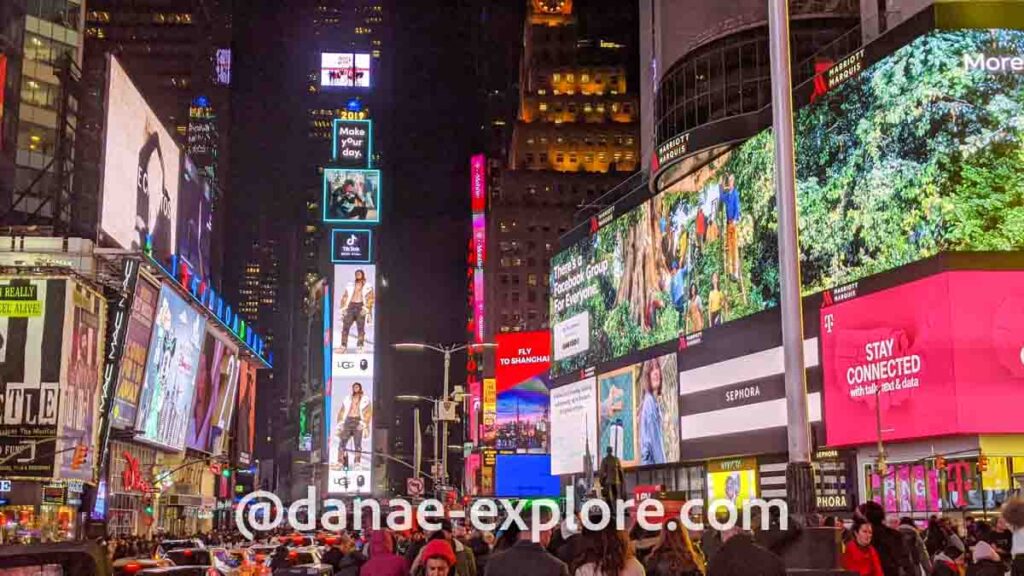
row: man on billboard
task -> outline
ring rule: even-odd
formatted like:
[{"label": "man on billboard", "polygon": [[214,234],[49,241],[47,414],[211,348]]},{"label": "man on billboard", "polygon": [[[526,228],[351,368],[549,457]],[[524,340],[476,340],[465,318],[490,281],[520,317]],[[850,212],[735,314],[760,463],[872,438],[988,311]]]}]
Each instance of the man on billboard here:
[{"label": "man on billboard", "polygon": [[348,350],[348,341],[352,326],[356,324],[357,334],[357,352],[362,353],[365,347],[366,323],[371,320],[374,301],[374,290],[372,284],[367,281],[365,272],[361,269],[356,269],[354,275],[353,280],[346,284],[345,290],[341,297],[339,308],[342,326],[341,335],[341,352],[345,354]]},{"label": "man on billboard", "polygon": [[726,216],[726,243],[725,266],[727,273],[731,274],[736,280],[740,280],[741,269],[740,260],[739,232],[738,230],[740,214],[740,199],[738,190],[735,183],[735,178],[734,174],[728,174],[723,180],[721,191],[721,203],[725,206]]},{"label": "man on billboard", "polygon": [[[174,248],[171,244],[171,220],[170,195],[167,189],[166,172],[158,131],[154,129],[150,130],[147,117],[146,138],[139,152],[138,175],[136,182],[136,221],[135,228],[138,235],[131,248],[140,250],[152,245],[155,255],[161,258],[168,256]],[[154,204],[158,207],[154,215],[152,208]]]},{"label": "man on billboard", "polygon": [[352,440],[355,464],[358,465],[361,461],[363,437],[368,435],[371,416],[371,403],[369,398],[364,394],[362,384],[358,382],[354,382],[349,396],[344,399],[336,421],[338,425],[339,451],[338,458],[344,468],[349,466],[348,450],[347,445]]}]

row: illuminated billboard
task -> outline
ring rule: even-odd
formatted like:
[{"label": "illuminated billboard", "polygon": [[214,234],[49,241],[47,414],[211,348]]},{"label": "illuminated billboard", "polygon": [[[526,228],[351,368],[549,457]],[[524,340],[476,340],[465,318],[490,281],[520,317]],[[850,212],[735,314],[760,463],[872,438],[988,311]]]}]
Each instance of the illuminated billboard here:
[{"label": "illuminated billboard", "polygon": [[[1024,33],[1004,30],[934,31],[911,42],[798,111],[796,118],[796,161],[803,291],[810,294],[949,250],[1020,250],[1024,239],[1012,223],[1013,199],[1024,193],[1024,184],[1004,177],[1024,147],[1024,104],[1024,75],[991,73],[964,67],[964,56],[979,53],[1024,54]],[[710,157],[705,164],[664,185],[656,195],[558,253],[552,260],[553,376],[562,375],[692,333],[697,333],[778,305],[779,291],[772,135],[767,129],[739,146]]]},{"label": "illuminated billboard", "polygon": [[379,170],[368,170],[328,168],[324,170],[323,197],[323,220],[328,223],[357,224],[378,223],[380,219],[381,174]]},{"label": "illuminated billboard", "polygon": [[320,81],[321,87],[362,87],[367,88],[371,87],[371,74],[370,65],[371,59],[369,53],[321,53]]},{"label": "illuminated billboard", "polygon": [[328,488],[330,492],[344,494],[369,494],[372,487],[372,460],[370,456],[373,425],[373,414],[375,331],[375,292],[376,270],[374,265],[347,264],[334,266],[331,308],[333,316],[331,320],[329,383],[327,398],[328,422]]},{"label": "illuminated billboard", "polygon": [[556,475],[584,473],[585,455],[589,449],[593,469],[596,470],[599,459],[598,450],[598,408],[596,380],[593,376],[574,383],[552,389],[550,395],[551,440],[550,446],[551,460],[551,472]]},{"label": "illuminated billboard", "polygon": [[338,167],[363,169],[371,167],[373,150],[372,145],[372,120],[348,120],[337,118],[333,122],[333,161]]},{"label": "illuminated billboard", "polygon": [[146,363],[159,293],[159,288],[140,277],[136,282],[134,298],[125,336],[124,351],[121,359],[111,416],[111,425],[120,429],[132,428],[136,422],[137,405],[144,378]]},{"label": "illuminated billboard", "polygon": [[106,109],[102,178],[102,199],[100,209],[100,229],[113,242],[125,249],[142,250],[151,246],[153,257],[164,262],[176,248],[179,183],[180,151],[172,136],[146,102],[116,57],[110,57]]},{"label": "illuminated billboard", "polygon": [[230,48],[218,48],[215,54],[215,83],[221,85],[228,86],[231,82],[232,52]]},{"label": "illuminated billboard", "polygon": [[214,426],[225,426],[224,414],[230,416],[231,412],[229,406],[234,400],[238,374],[237,359],[237,348],[208,330],[205,336],[194,388],[195,389],[186,442],[186,447],[203,452],[212,452],[214,443]]},{"label": "illuminated billboard", "polygon": [[0,453],[11,456],[0,459],[0,474],[5,478],[49,479],[54,476],[54,449],[31,450],[31,443],[58,436],[62,372],[62,363],[45,360],[61,357],[64,346],[65,326],[68,322],[69,279],[4,278],[0,280],[0,398],[5,399],[0,415]]},{"label": "illuminated billboard", "polygon": [[864,427],[862,423],[880,418],[882,439],[888,441],[963,434],[1007,434],[1024,432],[1019,409],[1024,372],[1021,354],[1024,344],[1024,271],[950,271],[834,304],[821,309],[821,340],[825,401],[826,438],[829,446],[878,442],[876,426]]},{"label": "illuminated billboard", "polygon": [[257,367],[249,361],[242,360],[240,363],[238,389],[238,403],[235,430],[235,443],[238,465],[249,465],[253,463],[255,444],[255,416]]},{"label": "illuminated billboard", "polygon": [[165,284],[160,291],[147,362],[144,382],[137,412],[135,428],[138,440],[172,451],[184,450],[200,353],[206,331],[206,323],[202,316],[170,287]]},{"label": "illuminated billboard", "polygon": [[372,487],[372,456],[373,404],[374,382],[371,374],[367,377],[332,376],[329,421],[329,458],[328,489],[329,493],[352,494],[370,494]]},{"label": "illuminated billboard", "polygon": [[[71,332],[67,350],[63,357],[67,359],[66,378],[61,390],[59,438],[56,443],[58,478],[92,482],[97,451],[93,449],[98,443],[98,419],[103,350],[105,335],[106,301],[103,296],[80,283],[73,282],[70,291],[71,300],[69,309]],[[75,446],[80,443],[89,447],[84,464],[76,468],[73,464]]]},{"label": "illuminated billboard", "polygon": [[363,229],[331,229],[331,261],[335,263],[369,263],[373,261],[372,231]]},{"label": "illuminated billboard", "polygon": [[679,457],[678,398],[678,378],[675,352],[598,375],[599,435],[599,450],[602,457],[608,448],[621,460],[624,467],[644,466],[677,462]]}]

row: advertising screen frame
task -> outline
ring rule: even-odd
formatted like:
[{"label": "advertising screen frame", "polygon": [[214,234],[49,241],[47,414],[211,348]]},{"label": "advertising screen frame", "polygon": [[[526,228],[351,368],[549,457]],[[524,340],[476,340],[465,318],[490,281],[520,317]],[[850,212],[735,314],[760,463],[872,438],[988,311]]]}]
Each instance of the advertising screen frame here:
[{"label": "advertising screen frame", "polygon": [[[177,293],[175,289],[166,283],[161,286],[146,365],[145,376],[136,417],[135,440],[166,451],[179,452],[184,450],[188,427],[188,416],[192,408],[192,398],[200,354],[206,329],[206,322],[201,313],[190,305],[189,300]],[[158,379],[162,379],[161,387],[170,375],[167,371],[176,366],[187,370],[177,374],[172,385],[181,386],[173,396],[179,399],[171,405],[172,414],[164,414],[164,403],[168,395],[164,390],[154,391]],[[158,421],[163,427],[172,426],[170,437],[157,438],[152,435]],[[158,414],[150,414],[154,400],[159,404]],[[166,352],[157,349],[162,346],[170,346],[171,357]],[[174,424],[173,419],[180,411],[181,424]],[[164,397],[160,398],[152,397],[158,391]],[[169,331],[173,332],[172,339],[168,340]],[[179,329],[192,332],[179,332]]]},{"label": "advertising screen frame", "polygon": [[[138,273],[123,346],[124,350],[119,365],[119,371],[115,386],[112,413],[110,421],[112,427],[119,429],[128,429],[133,427],[136,421],[136,415],[140,392],[144,384],[144,375],[160,291],[159,285],[146,279],[144,274]],[[122,416],[121,411],[128,413]]]},{"label": "advertising screen frame", "polygon": [[[597,379],[595,375],[591,375],[574,382],[550,389],[550,400],[552,408],[548,411],[551,422],[551,440],[550,447],[552,475],[576,474],[584,472],[584,457],[586,444],[590,445],[592,465],[596,471],[600,457],[599,450],[599,423]],[[582,419],[574,417],[567,420],[555,417],[556,413],[555,406],[564,397],[568,398],[576,395],[580,400],[572,403],[587,412]],[[565,462],[573,457],[578,458],[578,466],[574,465],[564,466]],[[583,430],[582,438],[571,433],[580,431]],[[579,440],[570,442],[574,438]]]},{"label": "advertising screen frame", "polygon": [[[321,87],[327,89],[347,88],[368,89],[373,87],[372,59],[370,53],[358,52],[320,52],[320,73],[319,82]],[[351,63],[348,67],[336,66],[325,66],[326,57],[351,57]],[[326,76],[330,70],[349,71],[349,82],[340,79],[336,83]],[[361,70],[365,70],[366,78],[364,83],[355,77]],[[365,59],[366,66],[362,69],[358,66],[360,58]]]},{"label": "advertising screen frame", "polygon": [[245,466],[251,465],[254,461],[255,445],[255,428],[256,396],[258,391],[257,380],[257,366],[247,359],[240,359],[237,404],[235,423],[235,447],[238,464]]},{"label": "advertising screen frame", "polygon": [[[181,152],[172,135],[150,106],[124,67],[114,55],[107,55],[107,94],[100,182],[99,229],[103,236],[122,248],[141,251],[151,246],[154,257],[163,262],[177,250],[177,216],[182,165]],[[167,207],[163,207],[157,195],[152,193],[146,222],[155,222],[153,228],[161,224],[167,232],[154,235],[150,229],[147,239],[135,238],[141,232],[135,228],[138,216],[113,213],[113,206],[135,206],[138,212],[138,186],[143,159],[147,162],[147,172],[155,154],[161,166],[161,179]],[[136,132],[124,125],[141,124],[154,130],[139,143],[127,143],[120,140]],[[142,120],[114,122],[129,110],[141,107]],[[138,162],[133,163],[124,158],[115,158],[114,150],[137,150]],[[112,102],[115,87],[120,87],[117,94],[131,101]],[[118,189],[119,194],[115,194],[115,184],[135,191],[133,195],[126,190]],[[119,171],[116,179],[113,168]],[[130,232],[125,226],[133,226]]]},{"label": "advertising screen frame", "polygon": [[[61,277],[33,278],[3,277],[0,282],[0,334],[3,338],[0,357],[0,391],[5,398],[16,397],[22,399],[21,407],[14,408],[5,399],[5,408],[0,414],[0,447],[8,455],[25,444],[22,437],[29,436],[28,441],[56,437],[59,429],[61,410],[61,384],[64,380],[67,362],[64,353],[65,334],[71,308],[70,279]],[[0,475],[9,479],[47,480],[54,477],[57,466],[54,450],[22,448],[26,456],[6,460],[0,467]],[[10,286],[35,286],[33,293],[7,292]],[[43,358],[61,358],[56,362],[43,362]],[[14,416],[17,421],[7,421],[7,416]]]},{"label": "advertising screen frame", "polygon": [[[373,491],[372,441],[374,417],[373,410],[375,383],[372,373],[369,377],[332,376],[328,422],[328,494],[360,495],[369,494]],[[360,415],[359,428],[339,420],[346,407],[346,396],[351,399],[351,391],[356,383],[362,388],[362,397],[357,408]],[[347,465],[341,455],[342,451],[348,459]]]},{"label": "advertising screen frame", "polygon": [[[349,119],[335,118],[332,123],[332,156],[333,162],[337,168],[363,169],[371,169],[373,162],[373,119]],[[350,161],[343,158],[339,157],[339,142],[340,138],[339,131],[343,125],[365,125],[365,145],[359,146],[359,151],[364,157],[363,161],[354,160]]]},{"label": "advertising screen frame", "polygon": [[[373,245],[373,231],[369,229],[348,229],[336,228],[331,230],[331,260],[332,264],[370,264],[374,262]],[[338,237],[341,235],[353,235],[351,237],[363,238],[358,243],[365,245],[365,256],[352,258],[341,258],[338,254]]]},{"label": "advertising screen frame", "polygon": [[[360,225],[379,224],[381,220],[381,201],[383,184],[380,169],[330,168],[324,168],[323,175],[322,218],[325,223],[335,224]],[[335,203],[331,201],[331,196],[334,192],[331,188],[331,176],[336,173],[343,173],[347,176],[356,175],[362,177],[364,183],[369,181],[374,189],[372,193],[372,207],[365,206],[367,213],[366,218],[340,217],[329,216]],[[350,178],[344,177],[343,183]]]}]

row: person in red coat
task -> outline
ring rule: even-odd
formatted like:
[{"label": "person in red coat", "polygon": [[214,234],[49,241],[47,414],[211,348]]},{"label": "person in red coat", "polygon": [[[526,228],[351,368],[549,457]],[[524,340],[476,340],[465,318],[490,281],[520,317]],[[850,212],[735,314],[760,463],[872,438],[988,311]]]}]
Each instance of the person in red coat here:
[{"label": "person in red coat", "polygon": [[853,530],[854,540],[846,544],[841,561],[842,567],[846,570],[854,572],[860,576],[884,576],[877,552],[871,544],[873,529],[871,524],[861,518],[854,521]]}]

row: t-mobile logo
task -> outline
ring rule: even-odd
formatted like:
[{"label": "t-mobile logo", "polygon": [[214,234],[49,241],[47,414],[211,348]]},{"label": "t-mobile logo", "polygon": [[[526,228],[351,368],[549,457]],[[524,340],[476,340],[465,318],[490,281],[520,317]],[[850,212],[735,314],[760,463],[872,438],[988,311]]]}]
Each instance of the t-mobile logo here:
[{"label": "t-mobile logo", "polygon": [[827,314],[824,318],[824,322],[827,334],[831,334],[833,332],[834,318],[833,314]]}]

